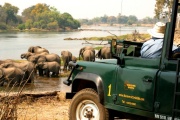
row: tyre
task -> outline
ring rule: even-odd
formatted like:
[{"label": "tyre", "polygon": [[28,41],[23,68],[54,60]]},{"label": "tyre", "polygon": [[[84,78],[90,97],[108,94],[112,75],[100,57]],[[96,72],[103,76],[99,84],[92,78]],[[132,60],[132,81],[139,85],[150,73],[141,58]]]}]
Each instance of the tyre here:
[{"label": "tyre", "polygon": [[109,115],[108,111],[100,102],[99,96],[95,90],[90,88],[86,88],[78,92],[73,98],[70,105],[69,112],[69,119],[72,120],[107,120],[109,119]]}]

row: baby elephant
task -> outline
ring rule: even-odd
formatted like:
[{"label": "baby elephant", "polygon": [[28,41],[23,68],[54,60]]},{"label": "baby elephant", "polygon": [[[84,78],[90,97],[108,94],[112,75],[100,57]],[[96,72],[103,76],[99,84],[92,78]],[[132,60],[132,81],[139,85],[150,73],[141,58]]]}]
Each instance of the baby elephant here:
[{"label": "baby elephant", "polygon": [[59,63],[58,63],[54,61],[52,62],[42,62],[38,63],[36,67],[40,68],[46,71],[45,72],[45,73],[47,77],[51,77],[50,76],[50,72],[52,72],[52,74],[51,76],[55,76],[58,77],[60,71],[60,67]]}]

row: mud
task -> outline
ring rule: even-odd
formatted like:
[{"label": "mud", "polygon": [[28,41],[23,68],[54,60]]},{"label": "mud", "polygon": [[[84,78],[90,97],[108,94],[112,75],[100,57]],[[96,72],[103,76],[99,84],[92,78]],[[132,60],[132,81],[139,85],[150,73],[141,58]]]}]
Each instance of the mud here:
[{"label": "mud", "polygon": [[[67,77],[53,77],[47,78],[49,77],[44,77],[36,76],[34,82],[35,83],[29,83],[24,86],[22,92],[25,93],[32,94],[30,93],[35,94],[44,93],[56,91],[62,92],[66,92],[70,91],[71,87],[64,84],[63,85],[63,81],[67,79]],[[12,87],[2,86],[4,87],[0,87],[0,94],[6,93],[6,95],[9,91],[9,93],[20,92],[22,88],[22,86],[20,87],[16,87],[10,86]]]}]

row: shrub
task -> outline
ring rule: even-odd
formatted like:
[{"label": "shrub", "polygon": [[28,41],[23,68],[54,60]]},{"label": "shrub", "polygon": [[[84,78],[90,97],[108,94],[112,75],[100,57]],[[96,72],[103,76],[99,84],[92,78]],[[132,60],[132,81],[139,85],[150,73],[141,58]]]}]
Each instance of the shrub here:
[{"label": "shrub", "polygon": [[0,23],[0,29],[3,30],[7,30],[7,25],[4,23]]},{"label": "shrub", "polygon": [[19,24],[18,27],[18,29],[22,30],[25,29],[25,24]]},{"label": "shrub", "polygon": [[58,23],[56,22],[52,22],[47,24],[47,28],[51,30],[52,29],[57,29],[58,27]]}]

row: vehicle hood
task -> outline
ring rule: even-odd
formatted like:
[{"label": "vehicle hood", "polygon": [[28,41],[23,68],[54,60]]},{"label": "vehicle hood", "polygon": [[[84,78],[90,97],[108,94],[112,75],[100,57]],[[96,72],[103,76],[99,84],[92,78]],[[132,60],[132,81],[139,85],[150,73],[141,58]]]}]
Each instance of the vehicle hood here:
[{"label": "vehicle hood", "polygon": [[96,60],[95,62],[97,63],[101,63],[112,64],[117,64],[117,59],[104,59],[100,60]]}]

